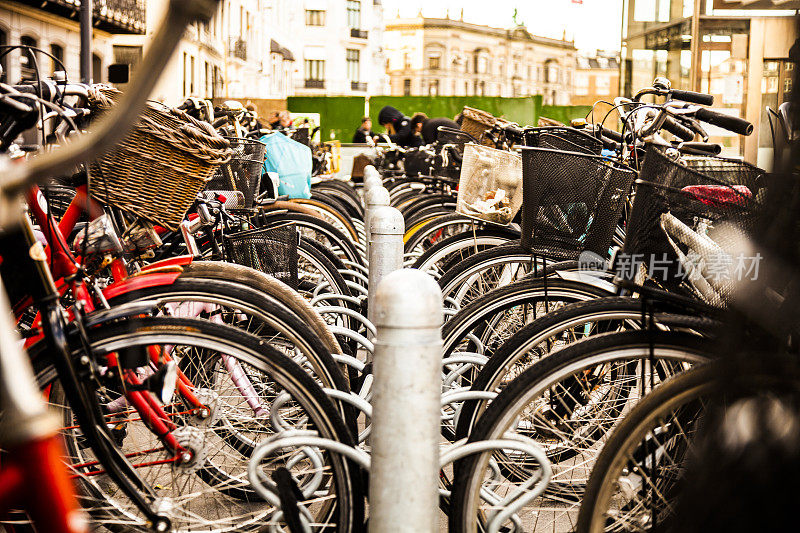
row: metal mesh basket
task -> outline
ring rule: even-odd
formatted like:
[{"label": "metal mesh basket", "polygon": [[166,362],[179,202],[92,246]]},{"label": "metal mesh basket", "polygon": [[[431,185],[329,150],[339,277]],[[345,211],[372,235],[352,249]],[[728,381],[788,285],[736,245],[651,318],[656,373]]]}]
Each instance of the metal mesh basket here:
[{"label": "metal mesh basket", "polygon": [[218,167],[212,176],[206,187],[207,190],[226,191],[240,191],[244,196],[244,207],[249,208],[253,206],[254,200],[259,192],[262,168],[266,150],[266,145],[260,141],[235,137],[226,137],[230,143],[233,151],[230,161]]},{"label": "metal mesh basket", "polygon": [[295,289],[298,285],[298,234],[293,223],[279,226],[245,231],[225,236],[224,241],[224,247],[226,255],[231,262],[250,267],[270,275]]},{"label": "metal mesh basket", "polygon": [[540,148],[524,147],[522,151],[523,178],[522,232],[521,245],[533,253],[564,260],[577,259],[582,251],[591,251],[603,257],[607,257],[614,231],[636,172],[597,155]]},{"label": "metal mesh basket", "polygon": [[646,267],[649,277],[667,289],[678,290],[681,283],[686,282],[707,302],[718,307],[725,307],[738,276],[745,273],[737,270],[753,268],[747,262],[743,246],[755,223],[762,194],[761,185],[762,170],[743,161],[706,156],[684,156],[679,163],[664,149],[651,146],[647,151],[636,188],[635,198],[629,219],[623,255],[617,261],[617,273],[622,278],[633,282],[642,265]]},{"label": "metal mesh basket", "polygon": [[582,131],[573,128],[565,127],[540,127],[526,130],[525,135],[525,146],[544,148],[574,152],[580,152],[592,154],[600,154],[603,147],[602,141]]}]

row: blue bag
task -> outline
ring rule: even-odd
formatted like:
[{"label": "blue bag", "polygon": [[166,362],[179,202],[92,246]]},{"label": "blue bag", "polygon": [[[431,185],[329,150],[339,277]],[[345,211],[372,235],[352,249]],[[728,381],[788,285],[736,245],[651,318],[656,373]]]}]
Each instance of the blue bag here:
[{"label": "blue bag", "polygon": [[310,148],[280,133],[273,133],[262,137],[260,141],[266,144],[265,160],[262,171],[262,177],[268,172],[275,172],[279,178],[278,195],[293,198],[300,198],[309,199],[311,195],[312,156]]}]

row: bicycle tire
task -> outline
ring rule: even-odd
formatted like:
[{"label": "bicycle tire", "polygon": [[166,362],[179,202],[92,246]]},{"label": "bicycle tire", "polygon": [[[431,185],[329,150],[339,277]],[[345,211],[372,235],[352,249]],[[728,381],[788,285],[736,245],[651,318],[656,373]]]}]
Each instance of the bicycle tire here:
[{"label": "bicycle tire", "polygon": [[[457,313],[444,324],[442,332],[443,342],[443,352],[445,357],[451,354],[459,342],[463,341],[465,335],[476,328],[480,322],[489,320],[495,314],[529,302],[544,301],[546,296],[553,298],[560,298],[564,301],[580,301],[613,295],[609,290],[587,283],[557,278],[530,278],[518,281],[507,286],[496,289],[475,300]],[[546,309],[548,313],[554,309]]]},{"label": "bicycle tire", "polygon": [[[611,296],[573,303],[552,311],[524,326],[500,346],[478,373],[471,385],[472,391],[495,391],[501,389],[504,376],[519,374],[533,364],[564,346],[563,342],[575,342],[594,335],[608,333],[621,327],[628,329],[637,329],[641,327],[642,301],[629,297]],[[456,431],[456,439],[468,436],[473,426],[490,401],[484,400],[467,400],[462,406]],[[655,317],[655,324],[662,324],[661,317],[671,319],[673,315],[664,315],[664,311],[673,312],[678,310],[656,303],[657,307]],[[580,333],[580,338],[564,340],[564,332],[576,330]],[[547,351],[541,351],[535,359],[530,352],[544,344]],[[697,322],[699,330],[701,325],[710,328],[711,324]],[[592,325],[588,331],[586,325]]]},{"label": "bicycle tire", "polygon": [[[89,344],[95,354],[109,353],[125,347],[160,344],[174,346],[185,344],[218,351],[229,357],[234,357],[256,370],[270,376],[281,389],[289,392],[294,402],[299,402],[321,436],[352,444],[352,437],[330,401],[311,377],[290,360],[252,335],[232,327],[200,320],[165,318],[134,318],[87,331]],[[343,459],[330,454],[327,462],[336,484],[335,511],[327,511],[336,522],[336,527],[350,531],[363,525],[363,491],[359,472]],[[31,348],[36,375],[41,387],[52,385],[57,381],[57,375],[47,356],[47,345],[38,343]],[[234,516],[224,529],[238,531],[245,527],[254,531],[260,528],[263,517],[252,517],[247,523],[239,516]],[[110,500],[95,483],[85,481],[96,476],[82,476],[81,487],[95,493],[104,503],[101,515],[109,514]],[[137,523],[135,518],[123,526],[103,516],[103,526],[129,531],[136,529],[148,531],[147,523]],[[203,479],[200,469],[214,475],[213,462],[200,466],[198,471],[188,473],[187,478],[196,475]],[[72,453],[81,447],[65,438]],[[120,521],[120,510],[116,510],[114,517]],[[206,529],[209,525],[201,520],[201,527]],[[217,432],[216,424],[208,431]],[[223,506],[218,505],[213,508],[218,512]],[[64,416],[67,424],[71,418]],[[71,431],[69,425],[63,431]]]},{"label": "bicycle tire", "polygon": [[[303,318],[295,314],[287,307],[246,286],[218,280],[198,278],[183,278],[179,277],[172,284],[138,289],[109,299],[110,305],[119,305],[135,301],[158,300],[160,308],[168,303],[177,302],[208,301],[226,308],[234,308],[234,318],[239,319],[238,314],[254,315],[259,322],[263,322],[287,336],[289,342],[296,345],[310,365],[314,376],[326,387],[349,391],[347,381],[321,339],[306,323]],[[275,336],[273,331],[268,331],[264,340],[269,343],[273,341]],[[255,332],[243,326],[244,331]]]},{"label": "bicycle tire", "polygon": [[351,240],[343,233],[333,225],[323,219],[297,213],[287,212],[289,213],[260,213],[253,218],[252,222],[254,227],[269,227],[289,222],[294,222],[303,236],[322,242],[339,255],[357,264],[364,264],[364,260]]},{"label": "bicycle tire", "polygon": [[481,229],[483,230],[470,231],[453,235],[437,243],[423,253],[420,257],[416,259],[412,267],[441,277],[452,265],[459,263],[468,257],[487,248],[507,243],[510,237],[504,232],[491,229]]},{"label": "bicycle tire", "polygon": [[576,531],[583,533],[605,530],[605,518],[600,516],[614,491],[611,483],[618,479],[622,466],[630,457],[629,452],[657,425],[665,420],[667,414],[702,398],[720,397],[726,389],[730,391],[730,383],[725,383],[720,376],[736,376],[738,393],[743,394],[749,386],[755,391],[768,391],[772,395],[788,390],[795,395],[800,391],[800,372],[795,362],[756,356],[716,359],[676,376],[662,384],[632,409],[611,435],[597,459],[595,466],[589,479],[578,516]]},{"label": "bicycle tire", "polygon": [[[633,361],[643,361],[649,358],[652,344],[657,362],[671,361],[677,363],[670,370],[680,371],[684,365],[702,363],[711,358],[715,348],[715,340],[683,333],[638,330],[600,335],[572,344],[533,365],[514,380],[496,397],[476,423],[469,437],[469,442],[497,438],[506,432],[517,416],[539,395],[548,393],[557,383],[568,382],[586,370],[617,361],[623,361],[623,365],[629,365]],[[478,519],[476,496],[485,476],[484,472],[492,452],[487,452],[467,457],[455,465],[452,499],[453,504],[449,532],[475,531]],[[563,502],[568,496],[574,503],[580,499],[582,486],[569,479],[562,482],[553,481],[544,494]],[[603,417],[598,420],[592,413],[585,413],[589,424],[598,424],[591,434],[573,431],[579,442],[586,441],[595,447],[614,425]],[[550,437],[551,446],[543,448],[554,461],[564,462],[575,458],[579,452],[562,436]],[[572,518],[567,514],[567,523],[559,516],[562,529],[556,529],[556,520],[543,524],[543,531],[572,531]],[[524,477],[520,473],[526,466],[501,466],[505,479]],[[611,403],[618,417],[627,406],[616,399]],[[576,461],[584,470],[591,459],[580,456]],[[577,513],[574,507],[570,510],[558,510],[554,512]],[[624,402],[636,401],[635,393]],[[558,429],[562,434],[573,429],[567,425],[567,430]],[[569,469],[564,469],[566,476],[573,474]],[[591,451],[591,447],[587,447],[587,456]],[[637,370],[630,374],[636,376]]]},{"label": "bicycle tire", "polygon": [[341,348],[325,322],[319,314],[315,312],[305,299],[290,287],[277,279],[262,272],[242,265],[218,261],[194,261],[182,267],[181,278],[205,278],[221,280],[244,285],[262,293],[266,296],[275,300],[303,318],[306,322],[323,340],[331,353],[340,353]]}]

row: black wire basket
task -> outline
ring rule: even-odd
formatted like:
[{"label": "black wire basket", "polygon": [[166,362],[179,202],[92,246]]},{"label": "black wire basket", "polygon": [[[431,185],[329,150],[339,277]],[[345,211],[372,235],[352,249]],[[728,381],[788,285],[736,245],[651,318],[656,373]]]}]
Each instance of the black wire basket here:
[{"label": "black wire basket", "polygon": [[298,286],[298,234],[294,224],[287,224],[279,226],[244,231],[224,236],[224,250],[229,261],[255,269],[272,276],[296,290]]},{"label": "black wire basket", "polygon": [[583,131],[568,127],[540,127],[526,130],[525,135],[525,146],[544,148],[574,152],[579,152],[598,155],[602,152],[603,145],[601,141],[595,137]]},{"label": "black wire basket", "polygon": [[708,156],[684,156],[678,161],[673,150],[650,146],[647,150],[635,191],[635,197],[629,218],[623,252],[617,259],[617,276],[632,282],[643,265],[649,278],[668,290],[680,291],[681,284],[688,281],[697,293],[712,306],[726,307],[735,278],[759,266],[750,264],[751,257],[743,255],[743,246],[751,236],[762,203],[764,171],[744,161]]},{"label": "black wire basket", "polygon": [[230,143],[233,153],[229,162],[219,166],[215,171],[207,185],[205,190],[216,191],[240,191],[244,196],[244,203],[243,208],[251,208],[260,189],[261,174],[266,150],[266,145],[260,141],[235,137],[226,137]]},{"label": "black wire basket", "polygon": [[[76,195],[76,189],[70,186],[54,183],[49,183],[40,187],[41,192],[47,203],[49,211],[57,221],[61,219]],[[79,221],[87,221],[88,217],[85,212],[79,216]]]},{"label": "black wire basket", "polygon": [[596,155],[577,152],[540,148],[522,147],[523,186],[522,224],[521,245],[533,254],[565,260],[577,259],[581,252],[590,251],[607,258],[614,232],[636,173],[629,168]]}]

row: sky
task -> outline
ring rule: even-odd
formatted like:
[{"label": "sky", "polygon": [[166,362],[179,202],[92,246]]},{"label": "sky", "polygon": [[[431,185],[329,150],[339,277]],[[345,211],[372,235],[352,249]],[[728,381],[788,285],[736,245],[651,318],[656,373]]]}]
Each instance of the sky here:
[{"label": "sky", "polygon": [[425,17],[444,17],[448,10],[451,18],[458,18],[463,8],[465,21],[473,23],[506,28],[513,26],[514,9],[518,10],[517,20],[525,25],[531,33],[549,37],[561,38],[565,30],[568,39],[574,39],[577,48],[590,52],[597,50],[618,50],[620,43],[622,8],[622,0],[583,0],[580,4],[573,0],[383,0],[385,20],[395,18],[399,10],[401,17],[415,17],[421,8]]}]

